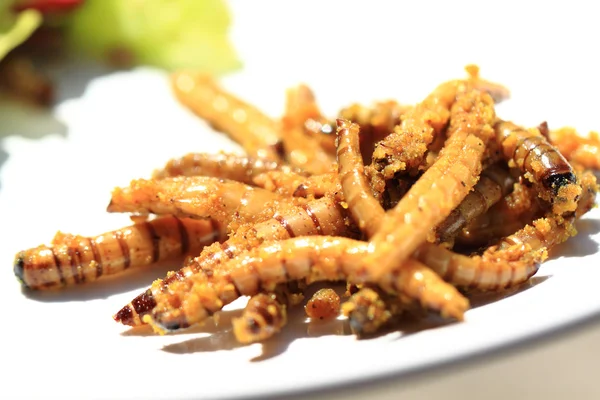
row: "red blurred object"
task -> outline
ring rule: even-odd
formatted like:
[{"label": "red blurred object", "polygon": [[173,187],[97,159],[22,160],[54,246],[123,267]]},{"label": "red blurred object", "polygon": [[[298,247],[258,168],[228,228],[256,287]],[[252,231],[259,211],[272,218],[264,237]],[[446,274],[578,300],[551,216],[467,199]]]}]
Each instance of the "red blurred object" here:
[{"label": "red blurred object", "polygon": [[35,9],[39,11],[44,14],[48,13],[65,12],[70,11],[74,9],[83,4],[84,0],[18,0],[13,7],[14,11],[19,12],[28,9]]}]

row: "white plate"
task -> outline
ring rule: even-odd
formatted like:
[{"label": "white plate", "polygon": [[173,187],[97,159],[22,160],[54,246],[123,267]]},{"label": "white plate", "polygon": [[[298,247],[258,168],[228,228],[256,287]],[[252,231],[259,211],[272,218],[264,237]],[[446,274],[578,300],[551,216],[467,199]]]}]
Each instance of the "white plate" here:
[{"label": "white plate", "polygon": [[[92,235],[128,224],[127,216],[105,214],[110,189],[137,177],[146,177],[169,158],[193,151],[240,150],[226,138],[215,133],[172,100],[164,73],[149,69],[107,75],[101,69],[78,66],[57,71],[61,100],[50,117],[4,104],[0,108],[2,143],[0,154],[0,242],[2,313],[1,351],[4,368],[0,398],[222,398],[275,395],[349,384],[423,369],[506,345],[569,325],[600,312],[598,254],[600,219],[596,210],[579,223],[580,235],[558,250],[555,258],[543,265],[529,289],[468,311],[465,323],[407,333],[398,331],[367,340],[356,340],[342,320],[323,325],[308,324],[297,314],[283,334],[262,345],[237,346],[225,322],[171,336],[133,335],[111,320],[111,315],[162,272],[156,270],[136,273],[58,294],[23,294],[12,274],[12,258],[17,251],[49,241],[56,230]],[[405,102],[417,101],[443,80],[462,77],[465,63],[479,63],[483,76],[511,87],[514,98],[498,108],[499,115],[530,126],[546,119],[552,128],[570,123],[585,133],[590,128],[600,129],[599,64],[592,46],[595,32],[592,10],[574,5],[568,9],[546,5],[543,12],[522,2],[492,6],[454,2],[435,4],[415,2],[389,9],[381,3],[234,1],[234,38],[245,65],[244,71],[224,81],[229,88],[275,116],[282,111],[284,88],[305,81],[315,89],[323,109],[331,115],[347,103],[393,97]]]}]

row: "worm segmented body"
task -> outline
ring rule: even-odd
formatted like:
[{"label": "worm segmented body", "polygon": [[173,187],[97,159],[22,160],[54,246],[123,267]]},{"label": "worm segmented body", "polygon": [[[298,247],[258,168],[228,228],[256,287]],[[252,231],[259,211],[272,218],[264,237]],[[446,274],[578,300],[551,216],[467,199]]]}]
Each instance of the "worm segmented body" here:
[{"label": "worm segmented body", "polygon": [[421,165],[429,144],[438,136],[447,125],[450,118],[450,110],[458,95],[466,93],[474,89],[480,90],[490,93],[494,98],[498,102],[508,97],[508,91],[499,85],[479,79],[476,70],[468,70],[472,78],[465,80],[459,80],[446,82],[440,85],[427,97],[404,115],[401,122],[390,135],[386,137],[374,148],[372,165],[383,175],[385,179],[390,179],[399,171],[416,172]]},{"label": "worm segmented body", "polygon": [[[338,118],[338,153],[339,175],[346,203],[355,221],[368,236],[372,236],[380,227],[385,215],[385,211],[370,192],[366,179],[358,144],[359,126]],[[424,265],[417,263],[417,267],[414,267],[416,261],[410,260],[405,268],[413,267],[412,271],[420,276],[411,277],[416,281],[421,278],[421,291],[406,292],[413,300],[420,301],[425,305],[429,305],[424,299],[433,298],[445,298],[441,294],[445,289],[447,303],[435,305],[436,309],[459,309],[466,299],[456,295],[455,289],[441,280],[437,275],[433,273]],[[431,294],[431,290],[435,290],[436,294]]]},{"label": "worm segmented body", "polygon": [[280,201],[285,201],[281,197],[269,191],[253,187],[236,182],[207,177],[172,177],[161,179],[149,180],[141,179],[132,181],[129,187],[117,188],[113,191],[110,203],[106,210],[110,212],[127,212],[145,215],[151,213],[158,215],[164,215],[169,214],[181,217],[212,218],[225,225],[229,224],[234,220],[244,223],[270,218],[275,210],[267,205]]},{"label": "worm segmented body", "polygon": [[581,192],[581,187],[577,182],[576,175],[568,162],[555,147],[551,145],[538,129],[524,129],[510,122],[500,121],[494,126],[506,160],[512,161],[523,173],[525,177],[537,187],[541,198],[552,203],[554,213],[561,215],[575,210],[577,206],[577,200]]},{"label": "worm segmented body", "polygon": [[[144,321],[151,323],[158,331],[173,331],[202,321],[242,295],[252,296],[263,290],[270,290],[278,284],[294,280],[306,279],[306,282],[347,280],[352,283],[361,283],[373,280],[361,259],[371,250],[368,243],[341,237],[312,236],[285,240],[264,244],[229,262],[219,269],[202,271],[186,280],[172,283],[167,291],[158,293],[156,297],[156,306],[150,315],[145,316]],[[455,318],[460,320],[468,307],[468,302],[457,290],[453,288],[457,301],[451,301],[446,283],[440,288],[428,286],[424,297],[424,282],[433,281],[427,276],[436,274],[416,260],[408,260],[402,269],[383,275],[377,282],[384,290],[394,293],[403,293],[412,298],[419,298],[422,305],[430,309],[439,310],[442,316]],[[161,282],[155,282],[152,286],[160,286]]]},{"label": "worm segmented body", "polygon": [[267,190],[275,192],[283,196],[288,196],[308,198],[318,198],[323,197],[326,193],[334,194],[340,190],[339,183],[336,174],[331,172],[322,174],[307,176],[291,172],[276,171],[272,171],[258,175],[254,180],[254,184]]},{"label": "worm segmented body", "polygon": [[364,170],[365,170],[359,147],[359,126],[346,120],[338,119],[337,124],[338,141],[337,146],[338,172],[339,180],[341,184],[346,204],[347,203],[352,216],[359,227],[369,237],[373,235],[379,227],[382,219],[384,215],[384,211],[379,203],[370,193],[369,187]]},{"label": "worm segmented body", "polygon": [[[44,289],[83,283],[133,267],[190,254],[182,268],[158,280],[119,311],[113,319],[127,325],[151,324],[157,332],[175,331],[199,323],[241,296],[251,297],[240,318],[232,318],[233,332],[242,344],[264,340],[279,332],[286,325],[288,308],[299,303],[308,284],[319,281],[343,281],[355,290],[343,309],[354,332],[360,335],[374,332],[396,315],[420,315],[433,310],[445,318],[462,320],[470,302],[458,289],[501,290],[524,282],[536,272],[552,247],[575,234],[574,222],[593,207],[598,188],[595,176],[583,167],[600,164],[598,135],[577,139],[573,130],[549,131],[546,123],[530,131],[496,118],[493,104],[509,96],[504,87],[479,79],[477,67],[468,67],[469,78],[442,83],[418,105],[405,107],[392,100],[367,107],[355,104],[342,110],[334,123],[320,112],[311,89],[302,84],[287,91],[285,114],[277,121],[222,89],[213,78],[199,73],[180,72],[172,75],[172,86],[179,101],[244,147],[247,157],[230,154],[191,154],[172,160],[150,180],[135,180],[128,187],[115,189],[107,211],[131,213],[136,225],[92,238],[58,233],[51,245],[18,252],[13,271],[26,287]],[[309,300],[305,312],[313,318],[335,317],[339,310],[339,297],[331,290],[322,290]],[[552,139],[567,154],[567,160],[548,142]],[[475,250],[472,256],[460,254]]]},{"label": "worm segmented body", "polygon": [[573,219],[565,220],[550,217],[537,219],[531,224],[502,240],[500,244],[490,247],[480,256],[470,257],[454,253],[442,247],[426,244],[417,252],[417,258],[425,263],[446,280],[457,286],[485,290],[499,290],[524,282],[537,272],[540,263],[547,258],[547,250],[556,245],[563,242],[576,233],[573,224]]},{"label": "worm segmented body", "polygon": [[62,234],[58,233],[51,246],[41,246],[20,252],[16,258],[14,266],[15,274],[25,286],[31,289],[49,289],[92,282],[104,275],[111,275],[119,273],[127,269],[149,265],[164,260],[174,259],[180,256],[199,252],[203,247],[217,241],[223,241],[226,236],[225,227],[212,219],[204,220],[180,219],[168,216],[144,222],[94,237],[87,237]]},{"label": "worm segmented body", "polygon": [[236,181],[245,184],[253,184],[253,180],[256,176],[269,171],[292,172],[302,175],[301,172],[285,164],[258,158],[255,158],[222,152],[217,154],[201,153],[191,153],[179,158],[173,159],[168,162],[165,167],[157,171],[153,174],[153,178],[160,179],[168,177],[183,176],[201,176],[218,178]]},{"label": "worm segmented body", "polygon": [[513,187],[514,180],[506,169],[498,166],[491,166],[483,171],[479,180],[472,190],[463,200],[450,214],[443,223],[436,228],[436,232],[440,242],[446,242],[453,239],[465,225],[474,219],[483,214],[493,205],[499,201],[511,191]]},{"label": "worm segmented body", "polygon": [[287,309],[300,303],[304,298],[303,290],[306,288],[306,284],[300,281],[295,281],[283,284],[279,284],[272,292],[260,293],[250,298],[241,316],[232,320],[233,331],[236,338],[240,343],[251,343],[266,340],[280,331],[287,324]]},{"label": "worm segmented body", "polygon": [[402,105],[393,100],[387,101],[377,102],[370,106],[366,106],[355,103],[343,109],[339,112],[339,118],[357,123],[360,127],[360,148],[365,164],[371,163],[375,143],[385,139],[390,133],[394,131],[394,127],[401,123],[401,117],[414,107]]},{"label": "worm segmented body", "polygon": [[232,319],[232,325],[234,334],[237,340],[241,343],[251,343],[265,340],[277,333],[284,327],[287,322],[287,314],[286,305],[281,303],[274,294],[260,293],[251,297],[248,302],[241,317]]},{"label": "worm segmented body", "polygon": [[[373,105],[367,106],[356,103],[342,109],[338,114],[338,118],[348,120],[358,124],[361,129],[361,150],[363,157],[367,163],[370,163],[374,144],[389,134],[400,121],[401,116],[411,109],[411,106],[402,105],[393,100],[373,103]],[[322,117],[307,118],[304,124],[305,131],[308,135],[317,139],[321,147],[330,154],[335,155],[336,151],[335,139],[336,125],[335,121],[328,121]]]},{"label": "worm segmented body", "polygon": [[355,236],[351,222],[345,217],[345,212],[337,202],[327,196],[300,206],[290,206],[271,219],[257,224],[252,227],[234,234],[224,244],[214,244],[205,248],[200,255],[191,260],[181,269],[168,277],[159,285],[153,285],[152,288],[139,295],[130,303],[124,307],[114,316],[115,320],[127,325],[138,325],[142,323],[140,317],[148,313],[156,304],[154,297],[174,282],[187,279],[203,269],[210,270],[265,241],[286,239],[298,236],[315,235],[335,235]]},{"label": "worm segmented body", "polygon": [[485,290],[499,290],[522,283],[537,272],[540,263],[546,259],[548,250],[575,235],[574,220],[587,212],[593,207],[598,189],[595,176],[587,170],[579,176],[583,186],[582,194],[573,215],[567,218],[555,215],[551,212],[503,239],[497,244],[485,250],[481,256],[469,257],[454,253],[442,247],[429,244],[425,244],[416,252],[416,257],[431,268],[446,280],[458,286],[474,288]]},{"label": "worm segmented body", "polygon": [[201,73],[179,72],[172,75],[171,81],[174,93],[180,102],[209,123],[216,129],[229,135],[244,148],[250,156],[278,161],[280,157],[277,150],[277,144],[280,139],[279,131],[276,122],[255,107],[243,101],[222,89],[212,77]]},{"label": "worm segmented body", "polygon": [[543,216],[545,210],[544,205],[537,196],[536,190],[530,185],[528,181],[522,181],[514,184],[512,192],[504,197],[484,214],[477,217],[470,221],[455,238],[456,243],[472,248],[480,248],[488,245],[521,229],[526,225],[535,219]]},{"label": "worm segmented body", "polygon": [[282,119],[282,136],[283,148],[287,159],[290,164],[296,167],[313,174],[319,174],[329,172],[334,158],[321,147],[318,140],[311,136],[305,134],[305,123],[308,118],[319,118],[321,114],[318,110],[312,91],[306,85],[299,85],[298,87],[292,88],[287,91],[285,113]]},{"label": "worm segmented body", "polygon": [[375,332],[388,322],[393,317],[402,314],[405,310],[406,306],[398,297],[383,293],[375,287],[362,287],[355,293],[351,295],[347,302],[342,305],[342,311],[344,315],[348,317],[351,330],[358,335],[370,334]]},{"label": "worm segmented body", "polygon": [[481,164],[486,142],[492,138],[493,134],[492,124],[495,119],[492,99],[489,95],[475,91],[460,96],[452,108],[452,117],[448,132],[449,138],[444,149],[435,164],[428,169],[394,208],[388,211],[388,215],[370,241],[375,250],[365,261],[372,268],[378,270],[377,275],[387,272],[409,257],[426,238],[430,230],[442,222],[463,199],[477,182],[477,176],[481,170]]}]

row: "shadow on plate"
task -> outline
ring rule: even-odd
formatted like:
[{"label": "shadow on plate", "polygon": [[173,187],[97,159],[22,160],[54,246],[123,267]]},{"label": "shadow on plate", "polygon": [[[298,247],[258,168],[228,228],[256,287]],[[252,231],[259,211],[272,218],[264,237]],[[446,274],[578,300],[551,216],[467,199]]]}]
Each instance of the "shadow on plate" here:
[{"label": "shadow on plate", "polygon": [[[10,156],[5,146],[5,139],[10,136],[18,136],[30,139],[40,139],[51,134],[66,136],[67,131],[67,127],[52,115],[51,111],[28,105],[0,97],[0,171]],[[0,189],[3,183],[0,180]]]},{"label": "shadow on plate", "polygon": [[[336,319],[325,321],[311,321],[305,316],[303,307],[295,307],[289,314],[287,324],[280,333],[260,343],[262,350],[261,354],[249,361],[256,362],[263,361],[277,356],[285,352],[288,347],[293,341],[304,338],[312,338],[330,335],[345,336],[352,334],[348,321],[344,319]],[[236,349],[247,345],[238,342],[231,329],[231,319],[241,315],[242,310],[235,310],[220,314],[216,322],[208,322],[198,332],[210,333],[210,335],[191,339],[163,347],[163,351],[175,354],[184,354],[208,352]]]},{"label": "shadow on plate", "polygon": [[576,226],[578,233],[575,237],[553,248],[550,254],[550,258],[561,258],[582,257],[592,255],[597,253],[599,249],[598,243],[592,239],[592,236],[600,232],[600,220],[598,219],[587,218],[576,221]]},{"label": "shadow on plate", "polygon": [[[298,339],[311,338],[331,335],[338,336],[345,336],[354,335],[349,322],[345,317],[326,321],[314,321],[307,318],[303,306],[297,306],[290,311],[288,317],[288,323],[280,333],[260,343],[262,350],[260,355],[249,361],[256,362],[273,358],[285,352],[291,343]],[[163,351],[175,354],[184,354],[231,350],[245,346],[237,341],[231,329],[231,319],[241,316],[242,310],[222,311],[215,320],[207,320],[203,326],[190,328],[180,333],[203,333],[207,335],[164,346]],[[433,313],[425,313],[421,315],[405,315],[392,321],[376,333],[357,337],[356,340],[368,340],[394,333],[399,333],[397,341],[414,334],[428,330],[437,329],[457,322],[443,318]],[[514,288],[499,292],[470,292],[468,295],[473,309],[515,295],[540,284],[547,280],[550,276],[532,277],[528,282]],[[123,333],[128,336],[145,336],[154,335],[150,327],[137,327]],[[310,292],[305,298],[310,298]]]},{"label": "shadow on plate", "polygon": [[[219,334],[231,326],[232,319],[240,316],[243,310],[239,309],[235,309],[233,310],[225,310],[215,313],[214,317],[206,320],[204,324],[195,325],[187,329],[176,331],[168,335],[173,336],[183,334],[207,333],[214,334]],[[133,327],[128,330],[121,333],[122,336],[145,337],[157,335],[149,325],[143,325],[141,326]]]},{"label": "shadow on plate", "polygon": [[50,79],[55,85],[55,94],[54,103],[58,104],[67,100],[81,97],[90,81],[101,76],[110,74],[119,70],[104,64],[88,60],[73,58],[49,65],[46,71]]},{"label": "shadow on plate", "polygon": [[[4,138],[11,136],[19,136],[30,139],[40,139],[48,135],[58,135],[66,137],[68,133],[68,127],[53,115],[53,107],[45,108],[28,104],[11,98],[0,97],[0,170],[10,155],[4,146]],[[54,105],[59,104],[66,100],[81,97],[90,81],[95,78],[114,72],[114,70],[100,64],[81,60],[68,60],[63,62],[49,65],[44,69],[55,86],[55,94]]]},{"label": "shadow on plate", "polygon": [[534,276],[527,281],[517,286],[500,291],[492,291],[488,292],[480,291],[471,291],[466,294],[471,304],[471,309],[473,309],[508,298],[523,292],[541,284],[552,277],[552,275],[548,275],[544,276]]},{"label": "shadow on plate", "polygon": [[97,299],[104,299],[113,295],[137,289],[143,290],[149,286],[155,279],[165,277],[167,272],[179,268],[182,262],[172,261],[171,262],[129,270],[117,275],[102,277],[97,281],[82,285],[74,286],[59,290],[39,291],[34,291],[23,289],[23,294],[30,299],[43,302],[59,302],[82,301]]}]

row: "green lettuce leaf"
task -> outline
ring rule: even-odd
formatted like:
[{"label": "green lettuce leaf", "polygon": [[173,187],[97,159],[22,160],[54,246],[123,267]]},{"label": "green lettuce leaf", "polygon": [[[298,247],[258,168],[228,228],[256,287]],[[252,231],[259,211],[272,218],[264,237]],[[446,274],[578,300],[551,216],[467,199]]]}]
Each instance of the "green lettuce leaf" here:
[{"label": "green lettuce leaf", "polygon": [[135,64],[150,64],[168,69],[187,68],[201,69],[213,73],[221,73],[240,68],[240,63],[228,38],[228,29],[231,22],[227,6],[223,0],[87,0],[70,18],[67,29],[69,41],[77,50],[96,57],[105,58],[116,52],[124,52],[131,55]]}]

